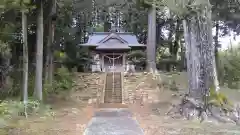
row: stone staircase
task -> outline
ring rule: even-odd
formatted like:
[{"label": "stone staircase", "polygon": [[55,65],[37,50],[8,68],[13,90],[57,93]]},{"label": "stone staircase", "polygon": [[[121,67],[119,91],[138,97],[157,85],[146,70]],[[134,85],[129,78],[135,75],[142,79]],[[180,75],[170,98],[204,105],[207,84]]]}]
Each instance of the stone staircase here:
[{"label": "stone staircase", "polygon": [[83,134],[84,135],[124,135],[144,135],[143,131],[136,120],[133,118],[133,114],[126,105],[122,104],[122,78],[122,73],[120,72],[108,72],[107,74],[106,72],[105,85],[104,92],[101,94],[104,94],[104,103],[99,104],[92,118],[87,125]]},{"label": "stone staircase", "polygon": [[110,72],[106,74],[105,89],[104,99],[104,103],[122,103],[122,77],[121,72]]}]

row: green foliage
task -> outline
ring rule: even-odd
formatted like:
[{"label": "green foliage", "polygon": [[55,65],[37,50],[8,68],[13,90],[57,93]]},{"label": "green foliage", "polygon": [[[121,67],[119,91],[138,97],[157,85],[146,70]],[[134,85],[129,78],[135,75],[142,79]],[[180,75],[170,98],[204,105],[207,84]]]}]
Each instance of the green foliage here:
[{"label": "green foliage", "polygon": [[210,4],[208,0],[193,0],[195,1],[187,0],[141,0],[145,3],[149,5],[153,4],[154,5],[159,8],[165,8],[167,7],[172,12],[180,17],[183,17],[188,15],[192,15],[197,13],[201,13],[202,9],[205,9],[206,6],[210,6]]},{"label": "green foliage", "polygon": [[3,135],[7,135],[9,127],[10,128],[16,128],[18,122],[16,122],[16,120],[23,116],[25,116],[26,113],[28,116],[40,114],[48,115],[50,111],[50,107],[42,104],[38,101],[29,99],[27,104],[25,104],[21,101],[13,100],[5,100],[0,103],[0,134]]},{"label": "green foliage", "polygon": [[71,47],[70,47],[65,51],[67,51],[64,58],[63,63],[70,71],[73,67],[77,67],[82,69],[87,66],[91,64],[92,63],[92,59],[88,52],[88,50],[86,50],[83,48],[79,48],[75,46]]},{"label": "green foliage", "polygon": [[97,25],[95,28],[95,32],[104,32],[104,26],[102,25]]},{"label": "green foliage", "polygon": [[56,72],[54,74],[54,78],[53,85],[50,89],[50,86],[46,86],[45,84],[45,93],[48,94],[57,94],[63,91],[66,91],[71,90],[73,83],[73,79],[72,81],[73,75],[73,74],[69,72],[70,71],[66,68],[62,67],[63,68],[58,68]]},{"label": "green foliage", "polygon": [[138,66],[144,66],[146,63],[146,52],[139,50],[135,50],[137,51],[131,51],[129,54],[128,52],[127,59],[135,65]]},{"label": "green foliage", "polygon": [[220,107],[224,110],[231,110],[233,106],[233,105],[229,100],[227,97],[227,96],[220,92],[216,92],[214,88],[212,88],[214,87],[210,88],[210,94],[207,99],[209,105],[214,105],[212,106]]},{"label": "green foliage", "polygon": [[171,54],[170,51],[169,47],[163,47],[161,46],[157,48],[156,56],[156,60],[157,68],[163,70],[167,70],[172,71],[170,70],[175,70],[181,61],[178,61],[180,60],[176,57],[174,56],[176,55]]},{"label": "green foliage", "polygon": [[147,9],[151,8],[151,5],[153,1],[151,0],[137,0],[137,5],[138,7],[142,7]]},{"label": "green foliage", "polygon": [[10,10],[11,9],[25,9],[33,7],[29,5],[32,3],[32,0],[3,0],[1,1],[0,2],[0,9]]},{"label": "green foliage", "polygon": [[170,58],[171,56],[171,55],[168,48],[166,47],[159,47],[157,48],[157,52],[156,56],[157,54],[156,58],[156,62],[158,63],[162,60],[166,58]]},{"label": "green foliage", "polygon": [[[58,68],[54,74],[54,78],[52,86],[45,84],[44,87],[44,93],[46,98],[49,94],[56,94],[62,91],[70,90],[73,84],[73,79],[72,81],[73,74],[69,72],[69,70],[65,68],[61,67],[63,68]],[[4,89],[2,93],[1,91],[0,99],[12,98],[13,97],[20,97],[18,96],[22,95],[21,88],[22,88],[21,81],[18,81],[21,76],[13,76],[13,79],[10,81],[15,84],[11,87],[5,90]],[[29,73],[28,84],[28,95],[32,96],[34,92],[35,80],[35,74]],[[15,72],[13,72],[13,74],[18,74]]]},{"label": "green foliage", "polygon": [[[9,85],[8,87],[1,90],[0,99],[1,100],[3,100],[7,98],[13,98],[21,96],[22,91],[21,90],[22,86],[21,75],[19,72],[20,71],[14,71],[10,73]],[[28,85],[28,94],[31,95],[33,94],[35,82],[34,79],[34,74],[30,73],[29,72]]]},{"label": "green foliage", "polygon": [[[1,102],[0,107],[0,117],[7,117],[9,118],[15,116],[20,116],[24,115],[25,108],[24,103],[20,101],[13,100],[7,101],[9,100],[3,100],[5,101]],[[32,100],[29,100],[27,106],[27,113],[29,114],[38,112],[40,108],[40,102]]]},{"label": "green foliage", "polygon": [[11,50],[9,45],[8,44],[1,41],[0,42],[0,55],[3,57],[7,57],[11,55]]},{"label": "green foliage", "polygon": [[55,74],[55,80],[54,87],[55,91],[64,90],[70,90],[72,86],[73,82],[72,78],[73,78],[72,72],[71,74],[68,70],[69,69],[63,68],[59,68]]},{"label": "green foliage", "polygon": [[220,62],[219,63],[220,67],[218,68],[219,72],[220,82],[223,84],[227,83],[228,87],[231,88],[235,89],[239,88],[240,74],[240,55],[239,51],[240,49],[238,44],[236,47],[229,49],[219,53],[219,58]]},{"label": "green foliage", "polygon": [[54,54],[54,59],[59,62],[62,63],[63,63],[66,58],[66,54],[64,52],[60,51],[55,51]]},{"label": "green foliage", "polygon": [[[30,72],[29,74],[28,83],[28,95],[31,95],[29,96],[33,95],[35,86],[35,74]],[[18,89],[22,87],[20,87],[16,87],[16,91],[17,89],[20,90]],[[21,86],[20,83],[19,86]],[[21,83],[23,82],[18,82]]]}]

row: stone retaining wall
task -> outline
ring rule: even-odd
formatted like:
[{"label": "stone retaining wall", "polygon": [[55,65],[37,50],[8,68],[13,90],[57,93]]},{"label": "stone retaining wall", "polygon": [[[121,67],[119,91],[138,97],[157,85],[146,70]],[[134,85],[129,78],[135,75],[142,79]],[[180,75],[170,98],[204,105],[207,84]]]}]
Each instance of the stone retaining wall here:
[{"label": "stone retaining wall", "polygon": [[137,103],[141,104],[148,103],[153,103],[158,101],[159,94],[160,90],[159,91],[158,83],[154,76],[150,73],[146,73],[140,72],[142,73],[135,73],[132,75],[131,76],[125,75],[123,81],[124,79],[123,88],[123,103],[128,104],[133,104]]},{"label": "stone retaining wall", "polygon": [[[103,73],[78,73],[76,78],[77,78],[74,90],[79,94],[71,95],[74,96],[78,96],[78,98],[79,100],[88,102],[90,104],[100,102],[102,93],[103,93],[104,86],[105,74]],[[77,98],[72,98],[75,99]]]}]

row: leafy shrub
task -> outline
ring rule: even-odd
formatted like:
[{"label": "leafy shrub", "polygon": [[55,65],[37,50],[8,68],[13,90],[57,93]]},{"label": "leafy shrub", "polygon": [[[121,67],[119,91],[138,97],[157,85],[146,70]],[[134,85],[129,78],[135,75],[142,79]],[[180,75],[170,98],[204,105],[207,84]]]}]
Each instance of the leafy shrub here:
[{"label": "leafy shrub", "polygon": [[[19,69],[17,69],[13,70],[10,74],[9,79],[9,84],[8,84],[9,86],[3,89],[1,89],[0,94],[0,100],[3,100],[7,98],[18,97],[23,94],[21,92],[22,88],[22,76],[20,72],[19,74]],[[28,91],[29,95],[32,95],[34,90],[35,80],[34,73],[29,72],[28,79]]]},{"label": "leafy shrub", "polygon": [[4,57],[9,57],[11,54],[11,50],[8,44],[0,40],[0,55]]},{"label": "leafy shrub", "polygon": [[226,50],[219,53],[220,65],[219,63],[218,72],[219,79],[222,85],[226,83],[229,88],[237,89],[239,87],[240,75],[240,56],[239,49],[240,51],[240,46],[237,46],[237,47]]},{"label": "leafy shrub", "polygon": [[70,71],[66,68],[62,67],[63,68],[58,68],[56,72],[54,74],[54,79],[52,88],[51,90],[49,86],[45,86],[45,92],[48,94],[54,94],[52,93],[56,94],[62,91],[70,90],[73,84],[73,79],[72,81],[73,74],[69,72]]},{"label": "leafy shrub", "polygon": [[[25,110],[25,106],[23,102],[19,101],[10,100],[7,100],[3,101],[0,105],[0,116],[20,116],[24,114]],[[32,100],[29,100],[27,106],[27,113],[31,113],[36,112],[39,110],[40,102]]]},{"label": "leafy shrub", "polygon": [[62,64],[66,67],[71,71],[72,68],[77,67],[79,68],[77,69],[81,69],[83,70],[86,66],[91,64],[93,63],[92,58],[92,56],[88,53],[87,53],[88,51],[86,49],[77,47],[74,45],[71,47],[70,45],[66,52],[62,57],[61,60]]},{"label": "leafy shrub", "polygon": [[28,116],[30,116],[29,115],[46,113],[51,112],[48,110],[50,110],[49,106],[44,105],[42,104],[38,101],[29,99],[27,105],[25,105],[22,101],[10,100],[5,100],[0,103],[0,134],[3,135],[7,134],[8,129],[10,128],[14,128],[16,127],[18,123],[15,121],[19,118],[17,117],[25,116],[25,111]]},{"label": "leafy shrub", "polygon": [[[73,78],[73,74],[69,72],[69,70],[63,67],[62,68],[58,68],[56,72],[54,74],[54,78],[51,88],[50,85],[44,84],[44,91],[43,91],[46,97],[49,94],[57,94],[58,92],[67,90],[71,89],[73,83],[72,76]],[[0,95],[0,100],[3,100],[7,98],[19,97],[22,93],[21,89],[22,87],[22,81],[18,81],[20,77],[21,76],[14,76],[11,81],[15,84],[13,85],[7,89],[1,90]],[[29,73],[28,86],[28,95],[31,96],[32,96],[34,92],[35,80],[35,76],[33,73]]]},{"label": "leafy shrub", "polygon": [[144,67],[146,63],[146,53],[140,50],[135,50],[137,51],[133,51],[129,53],[127,57],[128,61],[132,63],[134,65],[136,65],[136,67]]},{"label": "leafy shrub", "polygon": [[224,110],[231,110],[233,106],[233,105],[229,100],[227,97],[227,96],[220,92],[216,92],[215,89],[211,88],[210,89],[210,96],[209,94],[207,101],[208,99],[208,104],[211,105],[222,108]]},{"label": "leafy shrub", "polygon": [[73,81],[72,78],[73,77],[72,73],[71,73],[65,68],[59,68],[55,74],[55,83],[54,87],[57,91],[58,89],[62,90],[66,90],[71,88],[72,86]]}]

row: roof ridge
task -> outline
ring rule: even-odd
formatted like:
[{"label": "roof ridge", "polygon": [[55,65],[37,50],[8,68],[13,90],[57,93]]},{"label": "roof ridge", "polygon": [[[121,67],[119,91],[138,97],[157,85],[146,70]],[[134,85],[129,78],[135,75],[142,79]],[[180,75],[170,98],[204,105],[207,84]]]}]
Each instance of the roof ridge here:
[{"label": "roof ridge", "polygon": [[108,40],[112,37],[114,37],[118,39],[119,40],[124,43],[129,43],[117,34],[115,33],[111,33],[104,38],[97,43],[102,43]]},{"label": "roof ridge", "polygon": [[122,35],[130,35],[128,34],[134,35],[134,33],[132,32],[94,32],[89,35],[97,35],[104,34],[102,35],[107,34],[108,34],[108,35],[112,33],[119,35],[119,34]]}]

